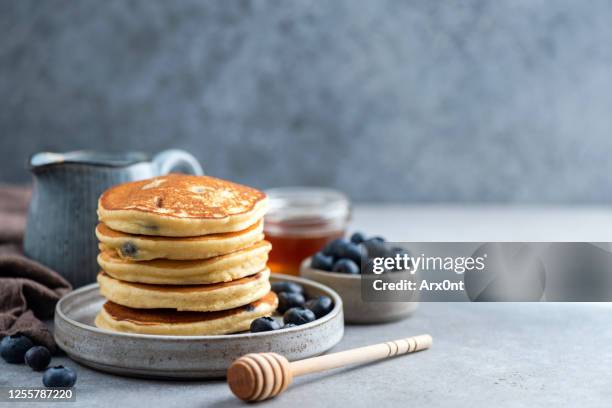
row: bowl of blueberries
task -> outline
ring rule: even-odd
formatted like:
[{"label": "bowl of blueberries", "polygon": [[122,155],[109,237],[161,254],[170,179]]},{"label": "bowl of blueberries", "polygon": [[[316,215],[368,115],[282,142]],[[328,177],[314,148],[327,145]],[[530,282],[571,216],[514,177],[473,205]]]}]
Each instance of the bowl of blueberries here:
[{"label": "bowl of blueberries", "polygon": [[350,239],[342,238],[335,239],[329,243],[318,252],[303,261],[300,270],[301,276],[318,282],[328,286],[336,291],[343,300],[345,322],[355,324],[367,324],[388,322],[402,319],[408,317],[414,312],[418,305],[418,301],[402,302],[366,302],[362,299],[361,288],[362,264],[369,268],[374,257],[390,256],[406,249],[398,247],[391,247],[387,244],[385,239],[379,236],[368,237],[362,233],[356,232],[351,235]]}]

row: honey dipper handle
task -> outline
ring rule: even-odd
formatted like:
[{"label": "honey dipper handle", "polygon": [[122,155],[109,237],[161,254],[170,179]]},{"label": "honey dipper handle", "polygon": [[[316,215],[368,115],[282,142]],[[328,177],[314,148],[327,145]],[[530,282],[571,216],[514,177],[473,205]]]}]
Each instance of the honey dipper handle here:
[{"label": "honey dipper handle", "polygon": [[302,360],[290,363],[291,370],[294,377],[306,374],[323,371],[351,364],[364,363],[422,350],[429,348],[432,343],[432,337],[426,334],[416,336],[359,348]]}]

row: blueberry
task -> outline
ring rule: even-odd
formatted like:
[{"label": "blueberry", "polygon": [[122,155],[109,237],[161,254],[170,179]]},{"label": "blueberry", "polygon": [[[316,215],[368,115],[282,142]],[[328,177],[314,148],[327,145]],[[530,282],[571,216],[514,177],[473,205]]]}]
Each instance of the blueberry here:
[{"label": "blueberry", "polygon": [[[404,255],[410,256],[410,253],[405,249],[401,247],[392,247],[387,250],[387,252],[386,256],[395,258],[397,254],[398,255],[403,259]],[[404,267],[398,268],[393,267],[387,270],[390,272],[397,271],[402,271],[406,269],[402,268]],[[408,265],[411,265],[411,261],[412,260],[408,259]],[[403,262],[402,260],[402,264],[403,266]]]},{"label": "blueberry", "polygon": [[408,253],[408,252],[405,248],[401,247],[393,247],[388,250],[388,252],[391,254],[401,254]]},{"label": "blueberry", "polygon": [[24,357],[26,353],[33,345],[32,341],[28,337],[18,334],[15,335],[5,336],[0,343],[0,354],[6,362],[14,364],[20,364],[24,362]]},{"label": "blueberry", "polygon": [[53,388],[58,387],[70,388],[76,383],[77,377],[76,372],[70,368],[64,367],[60,365],[60,366],[51,367],[46,370],[43,375],[43,384],[47,387]]},{"label": "blueberry", "polygon": [[280,325],[277,321],[270,317],[262,317],[252,321],[250,326],[250,330],[252,333],[270,331],[280,329]]},{"label": "blueberry", "polygon": [[324,255],[331,256],[335,258],[341,258],[345,247],[349,244],[349,241],[343,238],[339,238],[332,241],[325,246],[322,251]]},{"label": "blueberry", "polygon": [[51,360],[51,353],[46,347],[42,346],[34,346],[27,351],[25,355],[25,363],[35,371],[41,371],[47,367]]},{"label": "blueberry", "polygon": [[306,303],[305,307],[310,310],[315,314],[316,318],[320,318],[330,312],[333,308],[333,301],[327,296],[319,296],[319,297],[311,299]]},{"label": "blueberry", "polygon": [[333,257],[325,255],[321,252],[319,252],[312,256],[311,263],[311,268],[327,271],[331,271],[333,266]]},{"label": "blueberry", "polygon": [[305,308],[299,307],[295,307],[286,311],[283,316],[283,320],[285,325],[290,324],[300,325],[308,323],[314,321],[316,318],[315,314],[310,310]]},{"label": "blueberry", "polygon": [[125,256],[131,258],[135,257],[138,251],[138,249],[136,245],[132,242],[130,241],[126,241],[121,247],[121,253]]},{"label": "blueberry", "polygon": [[384,242],[377,240],[370,239],[365,241],[362,245],[365,249],[368,258],[383,257],[388,256],[388,252]]},{"label": "blueberry", "polygon": [[361,272],[364,273],[366,273],[373,274],[374,268],[374,261],[373,259],[369,259],[366,264],[365,266],[365,270]]},{"label": "blueberry", "polygon": [[289,309],[293,307],[303,307],[305,303],[305,299],[303,295],[298,293],[282,292],[278,294],[278,305],[277,309],[279,313],[283,313]]},{"label": "blueberry", "polygon": [[341,238],[333,241],[328,244],[322,251],[324,255],[330,256],[337,260],[341,258],[348,258],[353,260],[359,264],[362,253],[360,247],[356,244],[348,241],[345,239]]},{"label": "blueberry", "polygon": [[278,282],[273,282],[271,286],[273,291],[277,294],[283,292],[294,293],[298,293],[303,294],[304,290],[302,286],[296,283],[288,281],[280,281]]},{"label": "blueberry", "polygon": [[352,234],[350,238],[350,241],[355,244],[359,244],[365,241],[365,235],[359,232],[356,232]]},{"label": "blueberry", "polygon": [[347,258],[353,260],[358,266],[361,262],[362,255],[365,253],[359,245],[351,243],[350,243],[344,247],[343,250],[342,256],[339,258]]},{"label": "blueberry", "polygon": [[335,272],[353,274],[360,274],[360,268],[353,260],[349,259],[340,259],[334,264],[333,271]]},{"label": "blueberry", "polygon": [[297,325],[293,323],[290,323],[286,324],[282,327],[285,328],[297,327]]}]

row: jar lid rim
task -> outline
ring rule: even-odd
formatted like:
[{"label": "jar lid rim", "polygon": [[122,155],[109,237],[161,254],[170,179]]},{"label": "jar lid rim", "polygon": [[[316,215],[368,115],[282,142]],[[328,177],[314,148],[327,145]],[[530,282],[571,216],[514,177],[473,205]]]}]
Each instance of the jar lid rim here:
[{"label": "jar lid rim", "polygon": [[350,202],[346,195],[337,190],[327,188],[309,187],[283,187],[266,190],[268,196],[269,204],[269,210],[266,216],[266,221],[271,222],[281,222],[289,220],[293,222],[303,219],[317,219],[320,221],[329,220],[346,219],[350,212]]}]

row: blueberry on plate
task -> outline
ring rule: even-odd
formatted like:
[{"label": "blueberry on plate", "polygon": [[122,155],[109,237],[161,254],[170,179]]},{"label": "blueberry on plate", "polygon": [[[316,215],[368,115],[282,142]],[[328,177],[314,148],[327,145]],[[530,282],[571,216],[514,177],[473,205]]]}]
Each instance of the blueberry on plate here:
[{"label": "blueberry on plate", "polygon": [[331,271],[333,266],[333,257],[326,255],[321,252],[319,252],[312,256],[311,263],[311,268],[326,271]]},{"label": "blueberry on plate", "polygon": [[51,367],[46,370],[43,375],[43,383],[46,387],[55,388],[60,387],[64,388],[68,388],[72,387],[76,383],[77,377],[76,372],[70,368],[64,367],[60,365],[60,366]]},{"label": "blueberry on plate", "polygon": [[26,353],[33,345],[32,341],[28,337],[18,334],[15,335],[5,336],[0,343],[0,355],[6,362],[14,364],[20,364],[24,362],[24,357]]},{"label": "blueberry on plate", "polygon": [[280,329],[280,324],[274,319],[270,317],[263,317],[255,319],[251,322],[250,329],[251,333],[270,331],[276,330]]},{"label": "blueberry on plate", "polygon": [[306,302],[305,307],[310,310],[315,314],[316,318],[320,318],[330,312],[333,308],[333,303],[332,299],[327,296],[321,296],[311,299]]},{"label": "blueberry on plate", "polygon": [[49,364],[51,360],[51,353],[46,347],[42,346],[34,346],[27,351],[25,355],[25,363],[35,371],[40,371],[46,368]]},{"label": "blueberry on plate", "polygon": [[345,247],[351,242],[343,238],[339,238],[332,241],[325,246],[322,251],[323,255],[331,256],[335,258],[341,258]]},{"label": "blueberry on plate", "polygon": [[352,234],[350,238],[350,241],[355,244],[359,244],[365,241],[365,235],[359,232],[356,232]]},{"label": "blueberry on plate", "polygon": [[290,324],[300,325],[308,323],[314,321],[316,318],[315,314],[310,310],[302,307],[295,307],[286,311],[283,316],[283,320],[285,325]]},{"label": "blueberry on plate", "polygon": [[283,292],[278,294],[278,306],[277,308],[278,312],[282,314],[289,309],[293,307],[303,307],[305,303],[305,299],[303,295],[299,293]]},{"label": "blueberry on plate", "polygon": [[333,268],[333,272],[345,273],[350,274],[360,274],[360,268],[353,260],[349,259],[340,259],[334,264]]},{"label": "blueberry on plate", "polygon": [[277,282],[273,282],[271,285],[272,291],[274,291],[277,295],[282,292],[294,293],[298,293],[303,294],[304,290],[302,286],[296,283],[288,281],[281,281]]}]

